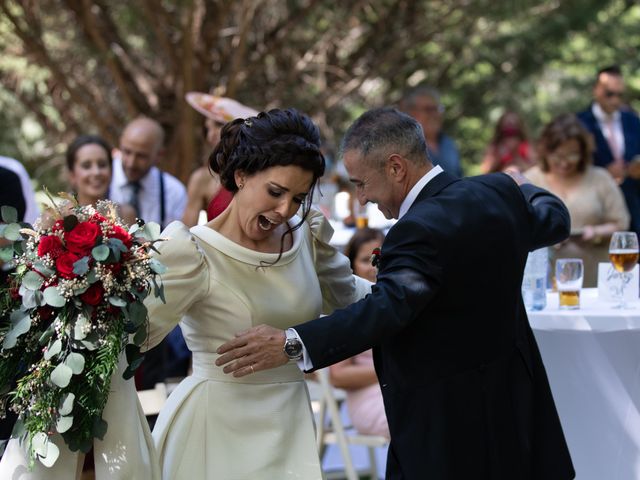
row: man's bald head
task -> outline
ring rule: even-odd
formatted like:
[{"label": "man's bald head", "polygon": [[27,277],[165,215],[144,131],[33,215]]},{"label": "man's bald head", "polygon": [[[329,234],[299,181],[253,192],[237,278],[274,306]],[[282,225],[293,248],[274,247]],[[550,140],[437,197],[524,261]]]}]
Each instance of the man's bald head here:
[{"label": "man's bald head", "polygon": [[120,148],[122,156],[122,163],[124,172],[128,180],[132,182],[141,180],[148,172],[151,168],[159,162],[163,152],[164,136],[164,132],[159,123],[152,119],[147,117],[138,117],[127,125],[122,134],[120,141]]}]

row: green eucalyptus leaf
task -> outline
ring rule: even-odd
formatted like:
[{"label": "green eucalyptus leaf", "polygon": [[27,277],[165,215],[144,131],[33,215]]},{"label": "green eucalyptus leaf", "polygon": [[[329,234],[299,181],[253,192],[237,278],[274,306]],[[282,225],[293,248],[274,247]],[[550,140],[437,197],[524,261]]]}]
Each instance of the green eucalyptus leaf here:
[{"label": "green eucalyptus leaf", "polygon": [[44,356],[45,360],[49,360],[56,355],[57,355],[61,352],[62,348],[62,343],[60,339],[56,339],[49,347],[45,353]]},{"label": "green eucalyptus leaf", "polygon": [[49,442],[48,436],[43,432],[38,432],[32,437],[31,444],[31,449],[39,456],[44,458],[47,454],[47,449]]},{"label": "green eucalyptus leaf", "polygon": [[147,317],[147,310],[144,304],[140,302],[134,302],[130,304],[129,303],[128,308],[129,316],[130,320],[136,327],[142,325],[146,321]]},{"label": "green eucalyptus leaf", "polygon": [[115,296],[109,296],[108,299],[109,303],[115,306],[120,307],[125,307],[127,306],[127,302],[123,299],[119,297]]},{"label": "green eucalyptus leaf", "polygon": [[102,244],[97,246],[93,248],[91,253],[92,253],[93,258],[97,261],[103,262],[104,261],[109,257],[110,251],[110,250],[106,245]]},{"label": "green eucalyptus leaf", "polygon": [[58,447],[53,442],[49,441],[47,447],[47,451],[45,456],[39,456],[38,458],[41,463],[46,467],[50,467],[54,465],[59,456],[60,451]]},{"label": "green eucalyptus leaf", "polygon": [[22,235],[20,233],[21,226],[17,223],[11,223],[6,225],[3,232],[3,236],[8,240],[13,241],[17,241],[22,239]]},{"label": "green eucalyptus leaf", "polygon": [[[5,336],[3,343],[3,349],[9,349],[15,346],[17,342],[17,338],[27,332],[28,332],[31,326],[31,319],[28,314],[18,318],[17,321],[12,321],[12,325],[9,330]],[[19,311],[12,312],[12,316],[17,312],[21,312]]]},{"label": "green eucalyptus leaf", "polygon": [[51,382],[57,386],[61,388],[67,387],[70,381],[71,377],[73,373],[70,367],[63,363],[57,365],[51,373],[50,378]]},{"label": "green eucalyptus leaf", "polygon": [[56,429],[59,433],[63,433],[70,429],[73,424],[73,416],[61,416],[56,423]]},{"label": "green eucalyptus leaf", "polygon": [[54,307],[62,307],[66,304],[66,299],[59,293],[57,287],[51,286],[45,289],[43,293],[44,299],[47,304]]},{"label": "green eucalyptus leaf", "polygon": [[12,260],[14,255],[14,251],[12,246],[8,246],[6,247],[0,248],[0,261],[6,263]]},{"label": "green eucalyptus leaf", "polygon": [[86,338],[89,331],[87,327],[90,326],[90,323],[86,316],[79,314],[76,318],[75,323],[73,329],[73,339],[78,340],[82,340]]},{"label": "green eucalyptus leaf", "polygon": [[58,410],[59,414],[64,416],[68,415],[72,412],[75,399],[75,395],[70,392],[63,395],[60,406]]},{"label": "green eucalyptus leaf", "polygon": [[22,306],[26,309],[31,309],[36,307],[40,305],[41,301],[39,303],[38,298],[40,298],[41,300],[42,292],[38,291],[27,290],[26,288],[21,288]]},{"label": "green eucalyptus leaf", "polygon": [[162,302],[166,304],[166,300],[164,294],[164,286],[162,283],[158,284],[155,278],[153,278],[154,290],[154,296],[160,298]]},{"label": "green eucalyptus leaf", "polygon": [[87,277],[87,282],[88,280],[89,284],[92,284],[99,280],[99,277],[96,271],[97,270],[92,269],[88,272]]},{"label": "green eucalyptus leaf", "polygon": [[90,258],[87,256],[85,256],[73,263],[73,272],[77,275],[81,276],[87,273],[89,269],[89,262]]},{"label": "green eucalyptus leaf", "polygon": [[18,223],[18,217],[17,210],[15,207],[8,205],[3,205],[0,209],[2,221],[7,224],[14,223]]},{"label": "green eucalyptus leaf", "polygon": [[28,271],[23,278],[22,283],[27,289],[32,290],[39,290],[44,282],[44,280],[42,276],[34,271]]},{"label": "green eucalyptus leaf", "polygon": [[67,356],[64,362],[67,366],[71,369],[72,373],[78,375],[83,371],[85,364],[85,359],[83,355],[79,353],[73,352]]},{"label": "green eucalyptus leaf", "polygon": [[43,263],[38,261],[33,263],[33,268],[46,277],[50,277],[56,272],[50,268]]}]

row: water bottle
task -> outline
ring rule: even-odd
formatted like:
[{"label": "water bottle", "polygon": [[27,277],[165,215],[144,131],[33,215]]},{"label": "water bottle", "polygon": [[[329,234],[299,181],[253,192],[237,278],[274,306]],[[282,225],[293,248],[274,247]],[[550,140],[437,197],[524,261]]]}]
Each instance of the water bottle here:
[{"label": "water bottle", "polygon": [[522,287],[522,295],[525,308],[529,311],[536,311],[544,309],[546,305],[546,288],[548,260],[548,251],[546,247],[530,252],[528,256],[524,272]]}]

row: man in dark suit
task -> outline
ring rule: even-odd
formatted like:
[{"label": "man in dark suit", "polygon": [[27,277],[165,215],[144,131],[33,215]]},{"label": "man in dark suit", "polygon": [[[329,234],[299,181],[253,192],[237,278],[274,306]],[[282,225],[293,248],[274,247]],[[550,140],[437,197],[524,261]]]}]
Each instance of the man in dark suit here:
[{"label": "man in dark suit", "polygon": [[594,101],[589,108],[582,112],[577,115],[595,139],[594,160],[595,165],[607,168],[620,185],[631,215],[631,229],[640,235],[640,118],[634,112],[623,108],[623,97],[625,88],[624,81],[620,68],[616,66],[611,66],[602,69],[598,72],[593,90]]},{"label": "man in dark suit", "polygon": [[252,328],[221,347],[217,365],[227,364],[224,371],[239,377],[297,359],[305,370],[322,368],[373,347],[376,370],[382,389],[391,436],[387,468],[388,479],[505,479],[570,479],[575,475],[541,359],[519,292],[528,251],[565,240],[570,230],[569,214],[561,201],[546,191],[527,184],[520,186],[505,173],[458,180],[429,161],[422,129],[411,117],[388,107],[365,113],[347,130],[342,147],[344,163],[361,203],[374,202],[387,218],[399,218],[382,244],[377,282],[363,300],[321,318],[294,327],[284,332],[265,325]]}]

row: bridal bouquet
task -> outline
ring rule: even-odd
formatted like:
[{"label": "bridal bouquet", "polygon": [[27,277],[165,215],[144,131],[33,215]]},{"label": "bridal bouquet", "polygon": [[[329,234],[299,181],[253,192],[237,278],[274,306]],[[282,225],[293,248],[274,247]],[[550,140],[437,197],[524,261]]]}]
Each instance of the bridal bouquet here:
[{"label": "bridal bouquet", "polygon": [[159,238],[160,228],[157,224],[140,222],[127,230],[117,217],[115,205],[108,201],[99,202],[96,206],[80,206],[70,197],[70,203],[62,208],[54,204],[33,226],[17,223],[15,209],[3,206],[0,234],[8,245],[0,249],[0,261],[13,263],[14,270],[6,284],[0,285],[0,412],[4,412],[7,405],[20,416],[12,435],[21,439],[29,453],[31,465],[36,459],[47,466],[53,466],[60,452],[52,436],[59,433],[72,451],[89,452],[94,438],[102,439],[108,427],[101,414],[107,402],[112,374],[117,370],[120,356],[124,351],[128,364],[123,376],[130,379],[144,358],[139,348],[147,338],[148,317],[143,301],[151,291],[164,300],[162,285],[156,275],[163,273],[165,266],[148,255]]}]

